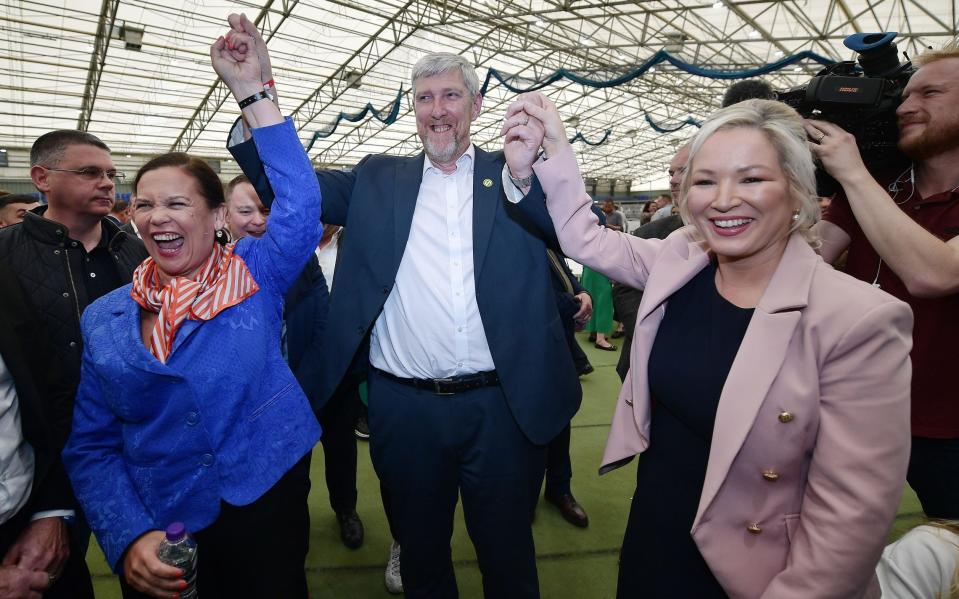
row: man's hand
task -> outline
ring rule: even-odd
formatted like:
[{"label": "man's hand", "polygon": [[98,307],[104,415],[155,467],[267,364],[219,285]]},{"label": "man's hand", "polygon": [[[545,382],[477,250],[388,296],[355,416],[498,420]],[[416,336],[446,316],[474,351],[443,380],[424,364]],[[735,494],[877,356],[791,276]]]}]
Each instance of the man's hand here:
[{"label": "man's hand", "polygon": [[50,517],[33,521],[25,528],[3,558],[2,566],[12,566],[33,571],[42,571],[55,578],[61,573],[69,555],[69,535],[66,524],[58,517]]},{"label": "man's hand", "polygon": [[44,572],[38,572],[11,566],[1,566],[0,571],[0,599],[41,599],[43,591],[47,589],[51,583],[49,575]]},{"label": "man's hand", "polygon": [[522,109],[528,101],[536,101],[532,94],[524,94],[509,106],[500,134],[504,137],[504,152],[511,176],[518,178],[525,178],[532,174],[532,165],[536,161],[545,132],[541,122],[532,118]]},{"label": "man's hand", "polygon": [[544,129],[542,144],[543,149],[549,157],[558,154],[570,146],[563,121],[555,105],[544,95],[537,92],[522,95],[518,101],[511,106],[508,112],[521,110],[527,113],[534,121],[538,121]]},{"label": "man's hand", "polygon": [[820,160],[824,169],[840,183],[847,181],[852,177],[870,176],[863,162],[854,136],[843,129],[831,123],[818,120],[805,119],[803,123],[810,140],[809,146],[814,156]]},{"label": "man's hand", "polygon": [[169,565],[161,561],[157,555],[158,546],[164,537],[164,531],[154,530],[142,535],[130,545],[123,558],[123,572],[128,583],[139,591],[158,598],[165,598],[185,588],[187,583],[182,579],[183,573],[181,569]]},{"label": "man's hand", "polygon": [[593,308],[592,304],[591,297],[588,293],[582,291],[582,293],[575,295],[573,299],[580,304],[579,310],[573,316],[574,321],[581,325],[585,325],[591,317]]}]

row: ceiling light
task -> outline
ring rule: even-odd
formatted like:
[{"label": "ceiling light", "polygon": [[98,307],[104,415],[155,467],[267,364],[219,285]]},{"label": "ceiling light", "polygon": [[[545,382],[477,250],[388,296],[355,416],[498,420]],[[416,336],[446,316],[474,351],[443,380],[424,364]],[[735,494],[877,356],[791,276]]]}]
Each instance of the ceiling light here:
[{"label": "ceiling light", "polygon": [[130,154],[126,154],[125,157],[128,158],[132,158],[132,155]]},{"label": "ceiling light", "polygon": [[8,151],[4,148],[0,148],[0,153],[5,153]]},{"label": "ceiling light", "polygon": [[535,22],[535,25],[539,27],[544,27],[546,26],[546,22],[545,21],[541,19],[537,19]]},{"label": "ceiling light", "polygon": [[725,5],[723,1],[722,0],[718,0],[712,4],[712,7],[716,9],[723,8]]},{"label": "ceiling light", "polygon": [[596,44],[595,43],[591,38],[587,37],[582,37],[581,39],[581,43],[586,46],[593,46]]},{"label": "ceiling light", "polygon": [[795,72],[800,72],[802,71],[802,67],[801,66],[797,66],[793,68],[794,73]]},{"label": "ceiling light", "polygon": [[774,52],[774,54],[775,56],[780,57],[784,55],[783,51],[779,50],[778,50]]},{"label": "ceiling light", "polygon": [[753,29],[748,32],[748,37],[753,38],[757,38],[761,35],[760,34],[759,32]]}]

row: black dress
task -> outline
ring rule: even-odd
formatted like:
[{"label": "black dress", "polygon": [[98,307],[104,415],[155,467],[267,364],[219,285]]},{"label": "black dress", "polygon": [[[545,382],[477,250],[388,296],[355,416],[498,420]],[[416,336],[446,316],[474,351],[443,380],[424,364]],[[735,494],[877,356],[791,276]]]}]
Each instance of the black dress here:
[{"label": "black dress", "polygon": [[715,266],[709,265],[669,298],[666,311],[652,348],[648,366],[652,402],[650,444],[638,462],[637,481],[621,555],[617,597],[621,599],[727,597],[700,554],[690,534],[704,483],[714,422],[722,389],[753,312],[733,305],[720,296],[715,285]]}]

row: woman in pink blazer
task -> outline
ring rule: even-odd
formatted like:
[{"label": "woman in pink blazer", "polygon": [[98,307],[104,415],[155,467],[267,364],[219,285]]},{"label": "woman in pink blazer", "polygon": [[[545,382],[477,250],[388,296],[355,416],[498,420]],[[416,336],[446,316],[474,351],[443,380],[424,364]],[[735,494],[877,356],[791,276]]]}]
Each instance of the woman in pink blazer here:
[{"label": "woman in pink blazer", "polygon": [[719,111],[706,122],[692,143],[679,206],[687,226],[663,240],[647,240],[598,227],[559,114],[544,96],[527,95],[511,107],[504,127],[507,143],[541,143],[549,159],[533,166],[565,254],[611,278],[645,291],[637,316],[630,368],[618,400],[600,472],[605,473],[644,453],[638,464],[638,480],[620,561],[619,597],[714,597],[800,599],[879,597],[874,571],[902,495],[909,452],[909,395],[912,316],[908,306],[881,291],[834,270],[817,255],[810,228],[820,216],[814,194],[814,168],[799,115],[782,103],[752,100]]}]

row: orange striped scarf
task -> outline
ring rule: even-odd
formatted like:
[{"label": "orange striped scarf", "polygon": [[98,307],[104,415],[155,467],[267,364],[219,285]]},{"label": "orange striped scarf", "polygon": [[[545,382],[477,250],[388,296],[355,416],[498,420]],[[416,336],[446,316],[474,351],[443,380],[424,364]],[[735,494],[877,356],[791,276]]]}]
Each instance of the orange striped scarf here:
[{"label": "orange striped scarf", "polygon": [[215,242],[213,251],[194,279],[175,277],[166,285],[160,285],[156,263],[152,257],[147,258],[134,272],[131,296],[143,309],[159,314],[150,338],[150,352],[162,362],[166,363],[171,352],[177,331],[185,320],[209,320],[225,309],[237,304],[256,293],[259,288],[242,258],[233,253],[235,243],[224,248]]}]

